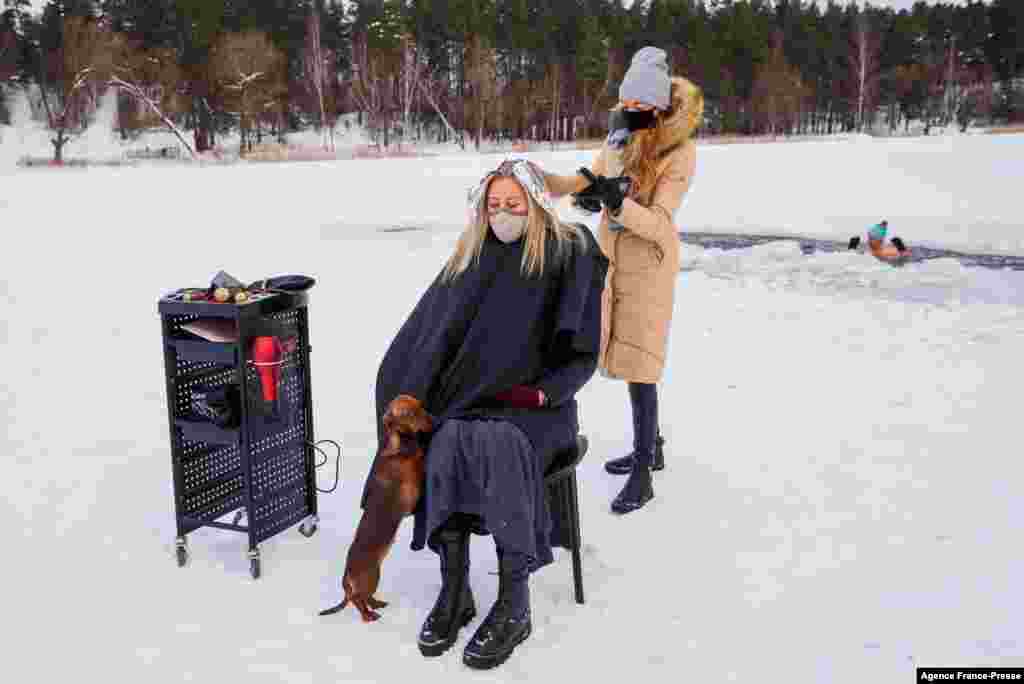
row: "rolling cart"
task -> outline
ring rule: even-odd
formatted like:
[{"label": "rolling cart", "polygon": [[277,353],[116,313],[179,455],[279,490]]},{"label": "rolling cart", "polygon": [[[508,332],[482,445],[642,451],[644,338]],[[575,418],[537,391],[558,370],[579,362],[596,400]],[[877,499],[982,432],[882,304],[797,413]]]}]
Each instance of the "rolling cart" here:
[{"label": "rolling cart", "polygon": [[[176,555],[178,566],[185,566],[189,557],[185,535],[203,527],[247,533],[251,576],[255,579],[261,575],[259,543],[298,523],[300,533],[310,538],[316,531],[318,523],[309,352],[308,295],[304,292],[257,293],[245,304],[183,301],[169,294],[157,303],[162,325],[177,534]],[[293,338],[297,343],[276,361],[279,377],[275,410],[269,414],[261,400],[261,376],[252,356],[251,341],[265,334]],[[214,388],[235,390],[239,409],[235,427],[224,427],[195,413],[194,395]],[[237,342],[210,342],[188,333],[182,326],[205,318],[228,319],[237,331]]]}]

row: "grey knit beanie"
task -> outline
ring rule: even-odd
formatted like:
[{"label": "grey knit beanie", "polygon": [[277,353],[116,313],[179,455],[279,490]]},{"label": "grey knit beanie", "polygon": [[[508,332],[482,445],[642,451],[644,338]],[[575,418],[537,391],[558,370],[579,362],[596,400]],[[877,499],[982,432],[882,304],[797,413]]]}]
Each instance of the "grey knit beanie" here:
[{"label": "grey knit beanie", "polygon": [[661,110],[669,109],[671,86],[665,50],[649,46],[636,51],[620,86],[619,93],[619,100],[635,100],[652,105]]}]

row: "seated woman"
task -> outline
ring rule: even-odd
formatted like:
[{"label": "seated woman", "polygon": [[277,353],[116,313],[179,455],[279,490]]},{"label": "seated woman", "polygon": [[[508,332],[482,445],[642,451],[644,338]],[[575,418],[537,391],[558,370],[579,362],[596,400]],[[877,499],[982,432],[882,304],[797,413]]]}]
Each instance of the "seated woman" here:
[{"label": "seated woman", "polygon": [[588,229],[559,222],[539,169],[527,161],[510,159],[486,176],[470,194],[469,222],[449,260],[397,334],[380,365],[376,390],[378,426],[388,402],[400,393],[419,398],[436,420],[427,450],[424,492],[417,508],[412,549],[421,549],[425,543],[440,556],[442,589],[417,639],[424,656],[439,656],[455,642],[459,629],[475,617],[476,608],[469,582],[469,533],[494,535],[499,569],[499,598],[466,647],[463,660],[469,666],[482,669],[501,664],[531,632],[528,574],[552,561],[550,518],[543,490],[543,474],[558,452],[574,444],[579,428],[575,394],[595,373],[600,342],[601,296],[607,264]]}]

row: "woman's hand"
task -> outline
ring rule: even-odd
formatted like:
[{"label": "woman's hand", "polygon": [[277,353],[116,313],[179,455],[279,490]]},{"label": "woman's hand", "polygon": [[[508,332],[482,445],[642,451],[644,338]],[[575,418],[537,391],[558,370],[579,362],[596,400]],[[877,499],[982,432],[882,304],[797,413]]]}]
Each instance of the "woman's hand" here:
[{"label": "woman's hand", "polygon": [[518,385],[495,395],[495,399],[508,405],[519,408],[538,408],[543,407],[546,403],[546,397],[541,389],[522,385]]}]

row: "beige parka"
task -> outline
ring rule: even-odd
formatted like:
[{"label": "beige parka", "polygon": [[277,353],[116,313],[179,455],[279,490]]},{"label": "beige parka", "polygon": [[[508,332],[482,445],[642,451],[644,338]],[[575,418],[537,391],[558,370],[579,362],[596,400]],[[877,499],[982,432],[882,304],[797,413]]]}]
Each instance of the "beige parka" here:
[{"label": "beige parka", "polygon": [[[610,231],[608,211],[603,211],[598,236],[601,249],[610,261],[602,302],[602,335],[599,366],[606,376],[631,382],[655,383],[660,380],[664,369],[670,325],[673,313],[675,285],[680,272],[680,242],[674,218],[694,175],[696,166],[696,145],[691,138],[702,114],[703,102],[700,90],[686,79],[675,76],[672,80],[672,102],[666,118],[659,124],[660,139],[656,147],[658,157],[656,181],[649,205],[644,207],[632,198],[625,199],[616,220],[626,228],[620,231]],[[548,174],[545,179],[551,194],[557,196],[582,190],[589,183],[579,175],[563,176]],[[606,160],[607,148],[602,147],[590,170],[596,175],[609,175]]]}]

